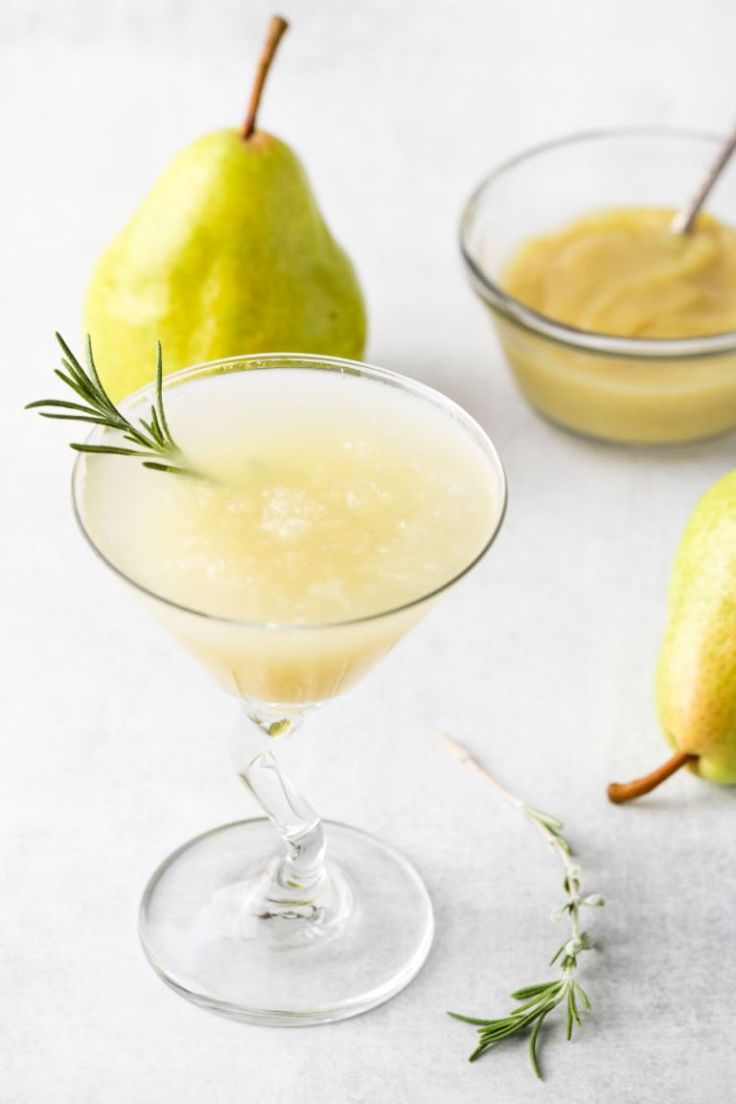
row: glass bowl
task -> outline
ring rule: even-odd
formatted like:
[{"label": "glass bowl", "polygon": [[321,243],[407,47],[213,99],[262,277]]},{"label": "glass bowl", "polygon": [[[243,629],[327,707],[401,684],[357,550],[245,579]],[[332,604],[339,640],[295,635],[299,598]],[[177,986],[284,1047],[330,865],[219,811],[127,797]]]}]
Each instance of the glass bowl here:
[{"label": "glass bowl", "polygon": [[[715,436],[736,426],[736,332],[672,340],[628,338],[596,333],[561,324],[527,307],[504,291],[499,280],[509,259],[524,241],[555,229],[585,213],[609,208],[639,206],[679,207],[692,192],[723,140],[716,135],[663,128],[633,128],[577,134],[538,146],[508,161],[485,178],[468,200],[461,219],[461,249],[471,285],[490,310],[502,348],[524,395],[541,414],[570,430],[611,441],[654,444],[688,441]],[[724,223],[736,223],[736,168],[725,171],[706,207]]]}]

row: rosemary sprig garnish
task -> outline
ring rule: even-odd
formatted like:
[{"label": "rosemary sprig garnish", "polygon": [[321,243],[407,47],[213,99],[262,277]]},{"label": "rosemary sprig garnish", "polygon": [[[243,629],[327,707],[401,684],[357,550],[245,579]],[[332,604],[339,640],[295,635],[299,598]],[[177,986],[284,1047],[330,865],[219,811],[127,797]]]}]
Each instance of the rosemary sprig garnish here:
[{"label": "rosemary sprig garnish", "polygon": [[528,1054],[535,1076],[541,1079],[538,1051],[539,1036],[545,1018],[562,1005],[566,1014],[566,1038],[572,1040],[575,1025],[582,1025],[581,1011],[590,1011],[591,1007],[588,996],[574,975],[579,955],[594,945],[587,932],[581,929],[581,909],[585,907],[602,907],[605,902],[599,894],[581,895],[581,869],[573,860],[571,847],[563,834],[563,824],[556,818],[529,805],[510,791],[472,757],[462,745],[446,735],[445,738],[461,761],[466,763],[491,784],[535,825],[561,860],[564,870],[563,886],[567,899],[551,914],[554,920],[568,913],[571,930],[570,937],[557,949],[549,964],[559,963],[561,974],[559,978],[520,988],[511,994],[512,999],[521,1002],[507,1016],[494,1019],[484,1019],[448,1012],[451,1017],[478,1027],[479,1042],[468,1058],[473,1062],[487,1050],[505,1039],[529,1030]]},{"label": "rosemary sprig garnish", "polygon": [[136,457],[142,460],[144,468],[179,474],[195,474],[183,461],[183,456],[170,431],[165,414],[163,400],[163,369],[161,344],[157,342],[157,360],[155,380],[155,399],[147,419],[139,418],[137,424],[130,422],[118,409],[108,395],[101,381],[95,364],[90,336],[86,341],[86,371],[58,331],[55,335],[63,353],[62,364],[65,370],[55,369],[55,373],[83,402],[73,402],[56,399],[44,399],[27,404],[26,409],[43,408],[38,410],[42,417],[96,424],[119,432],[133,447],[113,444],[91,444],[83,442],[73,442],[70,447],[79,452],[110,454]]}]

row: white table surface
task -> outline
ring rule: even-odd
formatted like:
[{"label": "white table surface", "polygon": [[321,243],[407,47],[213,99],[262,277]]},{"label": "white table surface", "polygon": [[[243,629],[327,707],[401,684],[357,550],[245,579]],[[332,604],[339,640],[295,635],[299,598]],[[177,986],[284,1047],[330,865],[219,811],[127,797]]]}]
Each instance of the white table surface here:
[{"label": "white table surface", "polygon": [[[371,312],[370,360],[426,380],[462,402],[493,435],[507,467],[511,503],[503,533],[487,561],[353,694],[325,709],[288,750],[289,765],[322,812],[379,833],[411,855],[427,880],[437,909],[438,937],[427,965],[411,988],[376,1012],[335,1026],[289,1031],[241,1026],[202,1012],[173,995],[146,966],[136,940],[135,919],[140,890],[155,864],[183,839],[254,810],[229,772],[225,741],[233,708],[86,550],[70,516],[65,428],[20,413],[21,403],[50,391],[55,328],[77,337],[83,289],[94,257],[177,148],[203,131],[238,122],[269,6],[259,0],[5,1],[0,10],[2,319],[3,399],[0,411],[2,723],[0,917],[0,1100],[5,1104],[277,1104],[557,1102],[696,1104],[733,1099],[735,948],[733,854],[735,794],[683,775],[639,806],[616,810],[604,800],[605,782],[653,766],[663,754],[652,701],[652,671],[663,623],[665,585],[676,541],[697,495],[736,460],[736,438],[672,450],[619,449],[577,440],[541,422],[515,393],[480,307],[464,284],[454,241],[460,203],[482,172],[523,145],[579,126],[646,121],[726,128],[734,111],[733,56],[736,9],[732,3],[598,2],[290,2],[281,6],[294,23],[266,92],[262,121],[303,153],[329,221],[359,266]],[[545,1088],[529,1074],[523,1044],[507,1045],[470,1067],[471,1028],[447,1020],[445,1008],[503,1013],[509,990],[547,975],[546,959],[566,930],[548,919],[560,896],[558,869],[536,833],[450,756],[437,735],[447,727],[533,802],[562,816],[579,850],[588,888],[605,894],[609,906],[590,917],[601,950],[587,956],[583,977],[595,1009],[572,1046],[551,1029],[544,1043]]]}]

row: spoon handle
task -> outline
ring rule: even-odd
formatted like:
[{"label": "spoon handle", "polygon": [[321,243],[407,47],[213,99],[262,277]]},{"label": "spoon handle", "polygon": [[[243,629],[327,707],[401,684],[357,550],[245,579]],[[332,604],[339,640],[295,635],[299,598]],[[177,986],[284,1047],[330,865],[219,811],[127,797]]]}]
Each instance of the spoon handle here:
[{"label": "spoon handle", "polygon": [[729,160],[736,149],[736,127],[719,151],[715,159],[692,196],[675,215],[671,224],[671,231],[675,234],[680,235],[687,234],[691,229],[697,215]]}]

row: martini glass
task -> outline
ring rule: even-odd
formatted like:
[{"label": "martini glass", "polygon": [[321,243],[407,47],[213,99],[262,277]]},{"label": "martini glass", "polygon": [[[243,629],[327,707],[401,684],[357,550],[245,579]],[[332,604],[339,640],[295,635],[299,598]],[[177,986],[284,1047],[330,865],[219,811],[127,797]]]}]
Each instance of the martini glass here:
[{"label": "martini glass", "polygon": [[[143,948],[152,966],[169,986],[192,1002],[236,1019],[273,1025],[313,1024],[346,1018],[380,1004],[401,990],[417,973],[429,952],[434,927],[431,903],[421,879],[407,859],[373,836],[344,824],[322,820],[279,765],[277,751],[315,707],[349,688],[432,608],[437,599],[485,555],[500,527],[505,507],[505,478],[497,453],[482,429],[457,404],[422,384],[358,362],[295,354],[228,358],[166,376],[167,411],[177,433],[177,402],[191,397],[189,415],[225,426],[241,398],[256,398],[260,384],[277,381],[280,404],[298,403],[320,388],[319,408],[339,397],[343,419],[364,419],[376,403],[374,425],[383,419],[380,402],[399,400],[408,437],[412,423],[432,418],[432,453],[419,454],[414,468],[448,463],[450,439],[473,455],[456,491],[489,502],[483,524],[457,560],[465,524],[443,533],[427,553],[435,571],[431,582],[393,605],[378,589],[372,607],[355,616],[312,621],[301,618],[247,620],[211,610],[205,593],[198,604],[172,597],[165,586],[143,581],[109,533],[103,534],[97,516],[101,503],[114,502],[113,516],[122,515],[121,535],[128,524],[123,497],[137,492],[118,480],[154,479],[156,491],[189,494],[185,476],[144,472],[134,460],[83,453],[76,464],[73,483],[75,513],[85,536],[103,561],[138,593],[168,630],[238,699],[238,720],[233,737],[233,756],[238,776],[267,815],[215,828],[185,843],[156,869],[143,894],[139,927]],[[146,387],[121,404],[130,417],[153,396]],[[278,524],[291,526],[290,500],[280,491]],[[371,528],[367,521],[354,538],[370,546]],[[89,441],[99,443],[109,431],[95,429]],[[214,547],[212,570],[219,564]]]}]

